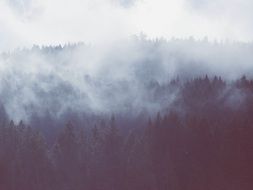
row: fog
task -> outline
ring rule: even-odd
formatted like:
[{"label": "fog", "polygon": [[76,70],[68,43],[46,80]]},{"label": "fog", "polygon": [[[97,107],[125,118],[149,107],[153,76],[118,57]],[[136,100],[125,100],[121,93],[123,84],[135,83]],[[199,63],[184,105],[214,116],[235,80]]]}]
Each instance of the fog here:
[{"label": "fog", "polygon": [[32,114],[43,115],[49,113],[55,117],[59,117],[66,112],[106,114],[121,113],[130,113],[134,115],[144,112],[152,113],[168,108],[178,97],[179,92],[175,89],[156,98],[156,86],[167,84],[171,80],[177,78],[184,80],[207,75],[211,77],[215,75],[223,77],[226,81],[234,81],[243,75],[252,76],[252,28],[251,21],[253,17],[251,9],[253,3],[248,0],[217,0],[213,1],[199,0],[86,0],[67,0],[63,2],[59,0],[0,0],[0,50],[1,54],[0,63],[0,91],[1,101],[9,117],[17,121],[21,119],[28,121]]},{"label": "fog", "polygon": [[252,44],[240,43],[220,43],[208,42],[206,38],[198,42],[192,38],[185,40],[174,39],[167,41],[163,39],[151,40],[146,39],[145,34],[136,36],[109,44],[97,46],[82,43],[51,47],[43,47],[35,46],[30,49],[18,49],[12,52],[1,54],[0,63],[0,91],[1,101],[9,117],[16,121],[23,120],[28,121],[32,115],[42,116],[49,114],[57,118],[69,112],[81,114],[122,114],[137,115],[144,112],[152,114],[168,108],[179,96],[179,90],[175,89],[160,93],[157,99],[156,87],[168,84],[171,80],[179,78],[182,82],[207,75],[211,78],[215,76],[220,76],[227,81],[231,82],[245,75],[251,79],[253,72],[252,58]]},{"label": "fog", "polygon": [[64,190],[75,189],[114,190],[118,189],[129,190],[155,189],[159,190],[208,189],[253,189],[252,141],[253,127],[253,24],[253,0],[63,0],[0,0],[0,190],[32,189],[41,190]]},{"label": "fog", "polygon": [[123,39],[141,32],[145,33],[149,39],[164,37],[169,40],[174,37],[179,38],[186,38],[192,36],[199,40],[206,36],[212,41],[223,41],[227,39],[232,42],[237,41],[247,42],[252,41],[252,26],[251,21],[253,17],[251,9],[252,5],[252,1],[248,0],[217,0],[213,1],[199,0],[138,0],[67,0],[63,3],[59,0],[0,0],[0,51],[7,51],[12,50],[18,47],[32,47],[33,44],[42,45],[51,45],[64,44],[69,42],[74,43],[81,41],[94,44],[102,44]]}]

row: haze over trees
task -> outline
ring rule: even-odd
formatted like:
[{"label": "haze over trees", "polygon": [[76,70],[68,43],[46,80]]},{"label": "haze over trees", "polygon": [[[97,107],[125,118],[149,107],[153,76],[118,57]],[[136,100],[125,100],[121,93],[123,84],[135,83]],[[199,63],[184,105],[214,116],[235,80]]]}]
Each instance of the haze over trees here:
[{"label": "haze over trees", "polygon": [[34,116],[43,117],[49,115],[55,118],[63,117],[66,112],[92,114],[101,113],[109,116],[113,113],[133,113],[132,110],[139,113],[145,111],[149,113],[156,113],[167,108],[177,97],[177,90],[172,93],[166,94],[161,98],[154,98],[155,94],[148,89],[149,85],[164,84],[171,80],[178,78],[182,80],[192,79],[198,77],[203,77],[207,74],[209,77],[220,76],[227,81],[233,81],[238,79],[245,75],[250,78],[252,78],[253,65],[252,64],[253,57],[252,53],[253,47],[251,43],[221,43],[209,42],[205,39],[198,42],[192,38],[184,40],[173,39],[168,41],[162,39],[152,40],[145,39],[145,36],[140,36],[117,43],[108,47],[79,44],[51,47],[43,47],[35,46],[31,49],[22,49],[9,53],[2,53],[0,57],[0,95],[2,104],[8,116],[16,122],[22,120],[27,121],[31,120]]},{"label": "haze over trees", "polygon": [[[243,72],[251,67],[251,44],[213,44],[203,41],[149,41],[142,39],[135,39],[134,41],[120,48],[113,48],[105,52],[103,57],[94,56],[95,49],[82,44],[63,47],[35,47],[30,50],[19,50],[14,53],[1,54],[1,61],[9,64],[1,70],[0,95],[1,99],[0,120],[0,189],[7,190],[87,190],[200,190],[204,189],[231,190],[251,190],[253,186],[252,180],[253,174],[253,143],[252,139],[253,129],[253,83],[251,71]],[[96,59],[97,67],[88,64]],[[241,65],[241,69],[237,71],[240,61],[245,61]],[[226,68],[231,72],[226,76]],[[224,65],[218,68],[222,60]],[[35,66],[30,68],[26,64]],[[208,50],[208,55],[203,53]]]}]

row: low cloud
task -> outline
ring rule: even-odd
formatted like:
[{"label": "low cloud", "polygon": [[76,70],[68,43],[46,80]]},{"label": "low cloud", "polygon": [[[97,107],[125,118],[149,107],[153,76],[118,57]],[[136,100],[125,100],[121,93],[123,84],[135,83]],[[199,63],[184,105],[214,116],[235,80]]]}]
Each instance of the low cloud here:
[{"label": "low cloud", "polygon": [[129,8],[133,6],[135,5],[133,4],[137,3],[135,2],[139,0],[117,0],[117,3],[121,6],[125,8]]},{"label": "low cloud", "polygon": [[[253,30],[251,22],[253,18],[251,8],[253,4],[250,0],[234,0],[230,1],[226,0],[216,0],[212,1],[200,0],[171,0],[171,1],[157,0],[67,0],[63,2],[59,0],[2,0],[0,3],[0,10],[1,14],[0,21],[0,39],[12,38],[8,46],[0,45],[0,51],[7,51],[15,48],[24,46],[29,47],[34,44],[42,45],[46,45],[82,41],[94,44],[117,40],[136,34],[143,32],[150,38],[163,37],[169,39],[173,37],[186,38],[193,36],[199,40],[206,36],[212,40],[248,41],[253,40],[252,35]],[[9,38],[9,33],[13,34]]]},{"label": "low cloud", "polygon": [[40,16],[43,12],[43,7],[39,0],[5,0],[6,2],[6,3],[13,12],[17,17],[17,19],[19,19],[23,21],[31,20],[35,19]]},{"label": "low cloud", "polygon": [[243,44],[239,43],[229,44],[208,43],[207,41],[194,41],[193,39],[183,40],[172,40],[168,42],[161,40],[153,41],[147,40],[142,37],[134,37],[113,44],[104,46],[100,45],[94,46],[83,45],[60,47],[62,46],[40,48],[36,46],[30,50],[18,50],[10,54],[2,54],[0,60],[0,94],[1,100],[9,116],[17,121],[21,119],[29,120],[31,116],[35,114],[42,116],[49,113],[56,118],[70,111],[77,113],[92,113],[96,114],[129,113],[135,114],[143,112],[154,113],[169,107],[178,97],[177,90],[160,93],[158,99],[156,92],[158,84],[162,85],[167,83],[172,79],[179,77],[182,79],[190,79],[208,74],[211,78],[216,75],[220,76],[229,81],[238,79],[244,74],[251,78],[253,77],[252,54],[252,44]]}]

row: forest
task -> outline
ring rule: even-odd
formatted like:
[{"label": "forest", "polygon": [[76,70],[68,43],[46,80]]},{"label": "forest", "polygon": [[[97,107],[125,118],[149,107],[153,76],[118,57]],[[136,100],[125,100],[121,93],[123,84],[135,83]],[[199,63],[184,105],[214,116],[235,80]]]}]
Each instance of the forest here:
[{"label": "forest", "polygon": [[0,190],[253,190],[253,0],[57,0],[0,0]]},{"label": "forest", "polygon": [[133,109],[131,114],[120,113],[104,114],[77,114],[71,112],[56,120],[48,115],[41,117],[35,116],[28,122],[23,121],[15,122],[5,113],[4,106],[1,110],[0,141],[0,190],[7,190],[120,190],[228,190],[251,190],[253,186],[253,142],[252,138],[253,132],[253,81],[243,76],[239,79],[232,81],[225,80],[220,77],[205,76],[188,79],[175,78],[165,83],[151,82],[147,84],[147,91],[151,97],[146,100],[155,101],[175,93],[175,99],[157,112],[138,112]]}]

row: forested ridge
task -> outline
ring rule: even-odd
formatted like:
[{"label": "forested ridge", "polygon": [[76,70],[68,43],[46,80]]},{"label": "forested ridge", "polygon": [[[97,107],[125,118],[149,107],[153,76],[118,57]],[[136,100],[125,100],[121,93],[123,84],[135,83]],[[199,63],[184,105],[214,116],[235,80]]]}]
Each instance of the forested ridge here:
[{"label": "forested ridge", "polygon": [[253,0],[18,0],[0,0],[0,190],[253,190]]},{"label": "forested ridge", "polygon": [[147,84],[148,93],[153,95],[148,101],[164,98],[175,94],[175,98],[166,107],[155,113],[149,112],[137,112],[133,109],[129,115],[125,113],[99,114],[79,114],[78,116],[73,113],[65,115],[63,121],[56,121],[51,117],[38,118],[34,117],[28,122],[21,121],[17,123],[12,121],[9,115],[5,114],[4,106],[1,110],[0,141],[0,189],[5,190],[113,190],[213,190],[251,190],[253,186],[253,142],[252,138],[253,130],[253,81],[248,79],[244,76],[238,80],[229,82],[219,77],[205,76],[186,80],[177,78],[162,84],[154,81]]}]

